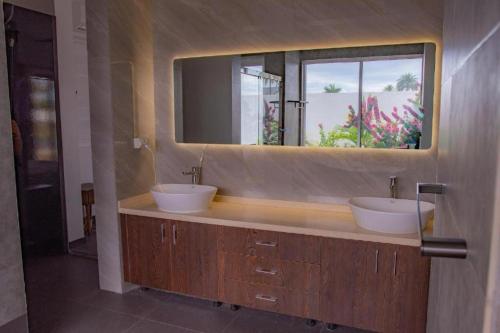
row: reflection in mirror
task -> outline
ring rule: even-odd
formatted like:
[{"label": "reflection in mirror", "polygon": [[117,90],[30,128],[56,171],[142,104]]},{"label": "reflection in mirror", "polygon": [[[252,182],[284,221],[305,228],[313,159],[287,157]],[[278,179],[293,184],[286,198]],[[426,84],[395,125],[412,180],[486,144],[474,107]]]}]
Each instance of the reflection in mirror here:
[{"label": "reflection in mirror", "polygon": [[429,148],[431,144],[434,88],[434,68],[435,44],[410,44],[400,45],[280,52],[246,55],[236,55],[182,59],[175,60],[174,66],[176,142],[260,145],[290,145],[312,147],[353,147],[416,149]]}]

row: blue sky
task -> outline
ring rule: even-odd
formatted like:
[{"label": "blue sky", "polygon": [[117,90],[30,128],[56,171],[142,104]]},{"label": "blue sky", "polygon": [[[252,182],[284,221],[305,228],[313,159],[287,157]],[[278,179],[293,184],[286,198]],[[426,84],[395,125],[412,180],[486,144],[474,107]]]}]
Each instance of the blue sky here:
[{"label": "blue sky", "polygon": [[[324,87],[332,83],[336,86],[342,88],[342,92],[358,92],[359,66],[359,62],[339,62],[335,63],[329,63],[307,64],[306,67],[307,74],[306,79],[306,91],[309,93],[319,93],[324,91]],[[419,82],[421,82],[422,59],[399,59],[397,60],[387,60],[365,61],[363,65],[364,66],[363,75],[364,79],[363,86],[363,92],[377,92],[382,91],[385,86],[389,84],[396,86],[396,80],[403,74],[410,73],[414,74]]]},{"label": "blue sky", "polygon": [[[338,62],[334,63],[306,64],[307,75],[306,80],[306,89],[307,93],[320,93],[324,92],[324,87],[332,83],[341,88],[343,93],[358,92],[359,68],[359,62]],[[395,87],[398,78],[405,73],[413,73],[421,83],[422,59],[419,58],[415,59],[402,59],[382,60],[364,61],[363,81],[363,92],[379,92],[383,90],[386,85],[391,84]],[[256,94],[258,90],[258,82],[257,78],[250,76],[242,75],[242,94]],[[262,66],[252,66],[251,69],[257,70],[261,70]]]}]

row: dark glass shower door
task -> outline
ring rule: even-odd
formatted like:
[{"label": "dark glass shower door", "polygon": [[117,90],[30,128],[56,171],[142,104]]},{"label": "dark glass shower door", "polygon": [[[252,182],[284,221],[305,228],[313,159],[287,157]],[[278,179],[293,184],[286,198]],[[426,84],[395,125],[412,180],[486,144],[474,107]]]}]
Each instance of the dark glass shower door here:
[{"label": "dark glass shower door", "polygon": [[8,4],[4,4],[4,18],[6,38],[12,122],[14,141],[19,212],[21,234],[24,256],[41,255],[66,252],[66,238],[64,218],[62,165],[58,106],[57,99],[57,76],[55,56],[56,50],[54,17]]}]

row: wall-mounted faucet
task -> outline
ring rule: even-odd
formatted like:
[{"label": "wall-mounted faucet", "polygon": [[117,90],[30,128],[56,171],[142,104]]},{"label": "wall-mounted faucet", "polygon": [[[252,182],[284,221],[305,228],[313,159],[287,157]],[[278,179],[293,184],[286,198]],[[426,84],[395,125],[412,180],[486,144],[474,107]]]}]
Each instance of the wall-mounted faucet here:
[{"label": "wall-mounted faucet", "polygon": [[183,171],[182,174],[185,175],[191,175],[192,179],[192,184],[197,185],[201,184],[200,183],[202,170],[202,164],[203,166],[205,152],[209,145],[205,145],[205,146],[201,153],[198,166],[193,166],[190,171]]},{"label": "wall-mounted faucet", "polygon": [[396,199],[398,195],[398,180],[397,176],[391,176],[389,177],[390,183],[389,188],[390,192],[390,196],[392,199]]}]

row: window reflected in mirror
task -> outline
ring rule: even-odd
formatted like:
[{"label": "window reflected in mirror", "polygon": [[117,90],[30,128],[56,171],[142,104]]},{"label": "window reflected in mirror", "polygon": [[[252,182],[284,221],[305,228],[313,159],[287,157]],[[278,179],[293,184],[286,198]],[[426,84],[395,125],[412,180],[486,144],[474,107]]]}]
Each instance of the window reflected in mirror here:
[{"label": "window reflected in mirror", "polygon": [[305,92],[307,103],[305,107],[305,146],[336,147],[404,148],[419,149],[424,116],[424,111],[421,98],[423,61],[421,56],[403,57],[385,57],[377,59],[360,59],[356,62],[333,59],[306,62],[304,66]]}]

